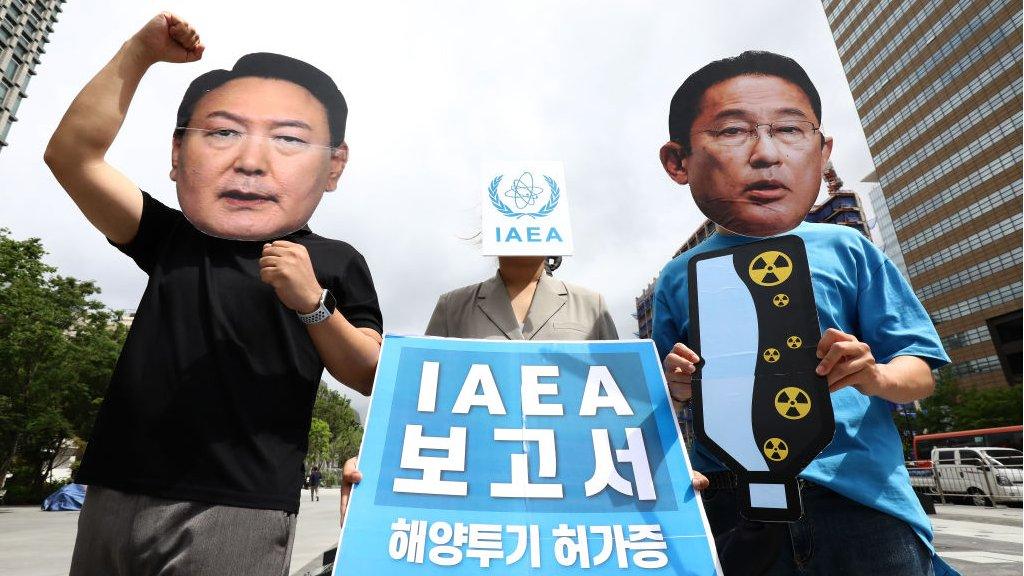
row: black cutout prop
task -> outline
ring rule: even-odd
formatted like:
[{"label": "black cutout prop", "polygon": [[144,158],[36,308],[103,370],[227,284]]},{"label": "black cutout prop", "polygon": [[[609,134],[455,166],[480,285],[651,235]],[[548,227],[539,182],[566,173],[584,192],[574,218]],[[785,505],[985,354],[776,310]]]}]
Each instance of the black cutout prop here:
[{"label": "black cutout prop", "polygon": [[694,425],[696,438],[738,476],[737,492],[742,516],[754,521],[796,521],[803,514],[797,475],[830,443],[834,434],[834,417],[826,379],[813,372],[819,362],[815,354],[820,332],[805,247],[800,237],[789,235],[698,255],[689,260],[690,347],[702,358],[693,377]]}]

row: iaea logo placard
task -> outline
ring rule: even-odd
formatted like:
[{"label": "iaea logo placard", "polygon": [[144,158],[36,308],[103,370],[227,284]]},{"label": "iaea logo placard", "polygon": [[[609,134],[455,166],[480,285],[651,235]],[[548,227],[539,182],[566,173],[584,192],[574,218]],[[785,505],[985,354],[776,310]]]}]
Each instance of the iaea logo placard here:
[{"label": "iaea logo placard", "polygon": [[563,166],[561,162],[503,162],[484,165],[482,171],[482,217],[483,254],[488,255],[516,255],[561,256],[573,254],[571,227]]}]

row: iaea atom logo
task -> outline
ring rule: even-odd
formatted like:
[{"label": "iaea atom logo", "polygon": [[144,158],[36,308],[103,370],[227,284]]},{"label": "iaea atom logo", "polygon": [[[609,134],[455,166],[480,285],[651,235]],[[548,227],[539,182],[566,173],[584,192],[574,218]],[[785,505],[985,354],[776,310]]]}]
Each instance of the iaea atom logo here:
[{"label": "iaea atom logo", "polygon": [[[490,201],[495,209],[504,216],[517,219],[527,216],[534,218],[545,217],[552,213],[558,204],[560,197],[560,190],[555,180],[547,175],[543,176],[550,192],[547,202],[536,211],[530,212],[522,210],[536,206],[545,193],[543,186],[535,186],[533,173],[526,171],[511,182],[511,186],[502,192],[499,191],[503,175],[495,177],[488,188]],[[512,209],[501,199],[501,195],[509,199],[518,211]]]}]

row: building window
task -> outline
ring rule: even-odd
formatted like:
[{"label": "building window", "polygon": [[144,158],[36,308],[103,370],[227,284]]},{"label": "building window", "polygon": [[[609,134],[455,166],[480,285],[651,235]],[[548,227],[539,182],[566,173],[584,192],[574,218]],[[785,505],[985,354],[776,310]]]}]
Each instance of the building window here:
[{"label": "building window", "polygon": [[908,272],[912,277],[917,276],[935,267],[957,260],[962,256],[988,245],[1021,230],[1022,226],[1019,215],[1013,215],[974,234],[965,239],[944,248],[931,255],[916,262],[908,267]]},{"label": "building window", "polygon": [[[894,207],[908,199],[918,192],[925,189],[940,178],[957,170],[968,164],[973,158],[985,152],[990,148],[989,144],[1000,143],[999,149],[1005,149],[1013,147],[1011,135],[1015,135],[1024,123],[1020,114],[1004,120],[1000,125],[972,141],[956,152],[951,154],[924,174],[902,187],[888,200],[890,208]],[[893,185],[896,179],[903,175],[906,171],[901,169],[892,171],[881,176],[880,180],[883,187],[887,189]],[[913,166],[904,166],[909,170]]]},{"label": "building window", "polygon": [[921,300],[925,301],[945,293],[970,287],[972,283],[980,281],[1004,270],[1020,266],[1023,251],[1019,247],[1000,255],[953,274],[944,277],[916,291]]},{"label": "building window", "polygon": [[969,360],[955,364],[950,368],[951,372],[954,376],[965,376],[975,374],[991,372],[999,370],[1000,362],[998,358],[994,356],[987,357]]},{"label": "building window", "polygon": [[986,326],[980,326],[942,338],[943,347],[948,349],[961,348],[978,343],[990,341],[990,333]]},{"label": "building window", "polygon": [[[920,203],[905,214],[897,218],[893,221],[895,229],[902,229],[918,219],[935,210],[947,203],[957,199],[964,194],[1011,170],[1019,175],[1019,164],[1022,158],[1022,153],[1019,145],[1014,147],[976,171],[969,174],[961,180]],[[886,205],[891,211],[896,207],[886,198]]]},{"label": "building window", "polygon": [[1022,282],[1016,283],[996,289],[981,295],[973,297],[958,303],[941,309],[931,314],[934,323],[947,322],[974,313],[981,312],[998,305],[1020,300],[1022,292]]},{"label": "building window", "polygon": [[[863,98],[873,97],[891,80],[904,70],[911,59],[920,55],[922,49],[929,49],[928,58],[914,66],[922,73],[934,70],[941,60],[945,59],[958,48],[965,46],[975,49],[985,39],[973,39],[975,33],[990,22],[994,14],[1011,3],[1004,1],[990,3],[986,9],[977,12],[971,16],[970,21],[953,36],[942,41],[938,49],[931,45],[928,37],[919,38],[916,46],[910,49],[902,48],[903,54],[897,61],[889,64],[887,71],[862,93]],[[936,26],[931,27],[924,36],[937,37],[948,24],[968,10],[971,2],[962,3],[946,13]],[[863,76],[851,84],[851,88],[857,90],[867,76]],[[886,48],[892,50],[900,44],[888,42]],[[916,26],[912,24],[903,31],[912,31]],[[1012,20],[1008,24],[1011,29],[1016,26]],[[866,68],[872,64],[867,62]]]},{"label": "building window", "polygon": [[1022,181],[1018,180],[990,194],[981,200],[974,203],[910,238],[902,244],[904,250],[908,253],[967,224],[974,219],[989,213],[1006,203],[1015,200],[1018,206],[1020,202]]},{"label": "building window", "polygon": [[1017,311],[990,319],[987,322],[993,343],[996,348],[1001,365],[1008,381],[1012,384],[1020,384],[1022,380],[1022,358],[1022,328],[1022,310]]},{"label": "building window", "polygon": [[16,75],[18,70],[19,62],[13,58],[10,58],[5,68],[5,74],[8,79],[12,83],[16,83]]},{"label": "building window", "polygon": [[20,39],[14,44],[13,49],[14,53],[19,60],[25,61],[28,53],[28,49],[23,43]]},{"label": "building window", "polygon": [[[944,124],[944,119],[952,113],[963,114],[963,103],[980,91],[987,89],[991,92],[992,87],[982,85],[983,80],[990,79],[987,76],[969,84],[932,111],[927,117],[912,126],[902,128],[902,134],[883,149],[875,159],[876,165],[881,165],[897,154],[902,152],[906,146],[923,134],[927,133]],[[976,124],[991,111],[997,109],[1000,105],[1012,100],[1021,92],[1022,83],[1021,79],[1017,78],[975,109],[970,110],[967,116],[975,119],[972,125]]]},{"label": "building window", "polygon": [[[1016,27],[1011,21],[1008,25],[996,30],[996,37],[990,36],[974,47],[958,61],[952,64],[944,63],[945,72],[941,75],[927,87],[921,87],[919,83],[927,74],[928,70],[914,69],[901,79],[898,85],[887,90],[887,95],[880,101],[875,103],[862,120],[865,126],[875,124],[876,119],[884,118],[892,105],[896,104],[903,96],[912,91],[921,94],[933,95],[942,93],[946,88],[950,84],[1000,44],[1004,38],[1011,37]],[[857,98],[856,102],[858,106],[867,105],[863,98]],[[1020,53],[1020,44],[1014,49],[1015,53]]]},{"label": "building window", "polygon": [[[987,88],[991,82],[1008,70],[1017,71],[1020,67],[1019,50],[1015,51],[1008,51],[994,64],[981,73],[963,89],[943,103],[938,109],[943,111],[947,106],[951,110],[975,93]],[[915,98],[890,117],[887,121],[876,129],[868,139],[868,143],[872,146],[884,138],[888,138],[892,131],[912,114],[920,110],[936,93],[922,90]],[[942,90],[946,86],[940,86],[936,90]]]}]

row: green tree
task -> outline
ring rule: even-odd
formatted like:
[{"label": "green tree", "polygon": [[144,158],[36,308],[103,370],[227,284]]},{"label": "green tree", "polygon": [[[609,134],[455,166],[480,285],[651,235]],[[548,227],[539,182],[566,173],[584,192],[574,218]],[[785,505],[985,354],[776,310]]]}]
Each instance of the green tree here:
[{"label": "green tree", "polygon": [[13,480],[30,501],[38,498],[45,489],[45,480],[57,455],[69,439],[87,438],[127,330],[116,321],[117,315],[93,297],[100,292],[96,284],[58,275],[56,270],[42,261],[45,252],[39,239],[14,240],[7,229],[0,229],[0,389],[0,488],[4,487],[7,472],[14,470]]},{"label": "green tree", "polygon": [[363,433],[362,427],[353,427],[339,433],[333,441],[331,449],[332,455],[336,462],[341,465],[348,459],[357,455],[360,447]]},{"label": "green tree", "polygon": [[327,422],[321,419],[313,417],[309,433],[309,440],[308,457],[316,465],[322,466],[329,458],[332,438],[331,430]]},{"label": "green tree", "polygon": [[342,431],[354,427],[360,427],[358,415],[351,407],[350,400],[340,393],[329,388],[327,384],[321,381],[318,390],[312,416],[327,422],[335,436]]},{"label": "green tree", "polygon": [[959,403],[954,409],[957,429],[971,429],[995,427],[1021,424],[1021,416],[1023,407],[1021,386],[998,386],[989,388],[966,391],[961,393]]},{"label": "green tree", "polygon": [[961,393],[960,387],[956,379],[950,370],[944,368],[939,372],[934,393],[930,396],[920,401],[920,409],[917,413],[914,424],[914,430],[916,434],[945,432],[958,429],[956,419],[955,412]]},{"label": "green tree", "polygon": [[357,454],[362,437],[363,429],[359,421],[358,415],[351,406],[350,400],[340,393],[329,388],[325,383],[321,381],[313,411],[314,424],[317,420],[325,422],[331,433],[326,454],[321,458],[314,454],[311,427],[310,446],[308,461],[318,464],[333,464],[339,466],[348,458]]},{"label": "green tree", "polygon": [[[1021,425],[1023,405],[1021,385],[976,389],[963,387],[949,369],[942,369],[937,377],[935,392],[929,397],[920,401],[920,409],[910,421],[915,435],[1014,425]],[[897,427],[902,431],[906,426],[906,418],[897,412],[894,416]],[[909,455],[909,446],[905,446]]]}]

